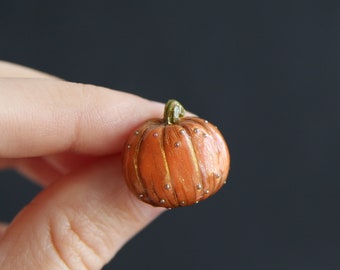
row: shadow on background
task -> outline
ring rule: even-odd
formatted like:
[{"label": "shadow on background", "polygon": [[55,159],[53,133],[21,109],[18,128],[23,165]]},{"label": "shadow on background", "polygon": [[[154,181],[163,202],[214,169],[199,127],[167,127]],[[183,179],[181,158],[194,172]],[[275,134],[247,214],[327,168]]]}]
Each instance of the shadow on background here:
[{"label": "shadow on background", "polygon": [[[164,102],[175,97],[188,109],[216,124],[225,136],[231,151],[231,171],[228,184],[214,197],[196,206],[169,211],[129,242],[105,269],[277,269],[340,269],[339,201],[340,192],[338,148],[339,128],[339,88],[338,70],[339,43],[337,39],[340,24],[336,21],[338,3],[330,1],[309,1],[304,4],[297,1],[170,1],[109,1],[95,2],[61,0],[53,3],[45,1],[3,1],[0,10],[0,59],[23,64],[74,81],[96,84],[137,94],[150,99]],[[13,172],[2,172],[0,186],[1,220],[10,221],[21,207],[40,190]]]}]

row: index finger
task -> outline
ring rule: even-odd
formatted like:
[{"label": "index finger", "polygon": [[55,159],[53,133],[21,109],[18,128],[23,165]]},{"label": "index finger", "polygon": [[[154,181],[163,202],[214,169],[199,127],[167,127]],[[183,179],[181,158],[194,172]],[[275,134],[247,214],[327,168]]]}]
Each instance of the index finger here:
[{"label": "index finger", "polygon": [[59,79],[59,78],[41,71],[35,70],[31,68],[17,64],[0,60],[0,77],[3,78],[38,78],[55,79]]},{"label": "index finger", "polygon": [[41,156],[70,151],[77,153],[100,155],[113,154],[121,151],[128,133],[141,122],[152,117],[160,117],[162,113],[162,105],[139,97],[134,95],[101,87],[55,80],[37,79],[0,79],[0,157],[12,158]]}]

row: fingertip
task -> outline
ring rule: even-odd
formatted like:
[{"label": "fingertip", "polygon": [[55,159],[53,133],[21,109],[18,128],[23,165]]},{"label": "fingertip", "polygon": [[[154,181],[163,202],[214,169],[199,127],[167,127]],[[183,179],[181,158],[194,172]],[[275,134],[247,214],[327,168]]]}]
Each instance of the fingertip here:
[{"label": "fingertip", "polygon": [[153,220],[162,214],[166,211],[166,208],[153,206],[144,202],[136,197],[127,187],[128,196],[133,205],[132,209],[140,215],[142,219],[144,219],[148,224],[148,221],[152,221]]}]

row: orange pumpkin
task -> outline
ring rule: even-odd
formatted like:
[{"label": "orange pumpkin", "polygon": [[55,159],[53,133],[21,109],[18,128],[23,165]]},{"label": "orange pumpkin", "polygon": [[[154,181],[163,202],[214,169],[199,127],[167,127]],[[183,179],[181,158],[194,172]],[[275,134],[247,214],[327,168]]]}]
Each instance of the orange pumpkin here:
[{"label": "orange pumpkin", "polygon": [[180,103],[174,100],[169,100],[165,108],[163,119],[151,119],[147,121],[134,131],[128,139],[123,154],[123,173],[129,188],[141,200],[152,205],[170,208],[191,205],[207,198],[215,193],[225,184],[229,169],[230,159],[228,148],[221,134],[216,127],[207,121],[197,117],[183,117],[185,112]]}]

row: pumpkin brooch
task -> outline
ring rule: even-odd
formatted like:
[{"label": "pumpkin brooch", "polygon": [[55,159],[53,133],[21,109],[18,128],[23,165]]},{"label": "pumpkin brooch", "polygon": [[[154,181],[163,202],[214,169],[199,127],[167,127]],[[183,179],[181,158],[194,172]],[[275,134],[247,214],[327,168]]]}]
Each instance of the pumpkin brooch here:
[{"label": "pumpkin brooch", "polygon": [[228,148],[223,137],[216,127],[207,121],[197,117],[184,117],[185,111],[182,105],[178,101],[169,100],[165,107],[163,119],[151,119],[147,121],[134,131],[128,139],[123,154],[123,173],[129,189],[141,200],[152,205],[169,208],[192,205],[209,197],[215,193],[225,184],[229,169],[230,159]]}]

